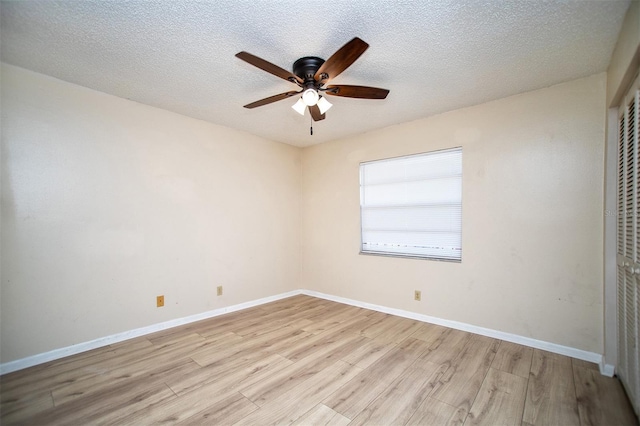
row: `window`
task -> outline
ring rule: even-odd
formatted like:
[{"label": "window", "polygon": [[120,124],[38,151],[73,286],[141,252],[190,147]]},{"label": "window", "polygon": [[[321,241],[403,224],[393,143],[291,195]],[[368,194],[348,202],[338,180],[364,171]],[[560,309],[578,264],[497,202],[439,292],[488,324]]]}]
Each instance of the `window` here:
[{"label": "window", "polygon": [[360,168],[361,232],[361,253],[461,261],[461,245],[462,216],[461,212],[462,190],[462,147],[447,150],[361,163]]}]

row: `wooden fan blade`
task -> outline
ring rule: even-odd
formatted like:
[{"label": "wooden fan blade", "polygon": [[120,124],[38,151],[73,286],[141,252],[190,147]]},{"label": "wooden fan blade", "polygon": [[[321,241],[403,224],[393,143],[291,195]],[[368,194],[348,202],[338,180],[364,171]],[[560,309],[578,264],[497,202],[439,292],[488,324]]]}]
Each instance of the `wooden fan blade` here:
[{"label": "wooden fan blade", "polygon": [[314,79],[319,82],[328,80],[334,78],[346,69],[361,56],[369,46],[367,43],[356,37],[347,43],[336,52],[327,60],[322,65],[315,74]]},{"label": "wooden fan blade", "polygon": [[328,95],[354,98],[373,99],[385,99],[389,92],[387,89],[363,86],[347,85],[333,85],[327,87],[327,90],[323,92]]},{"label": "wooden fan blade", "polygon": [[320,111],[319,107],[316,105],[312,105],[314,106],[309,106],[308,108],[314,121],[318,121],[322,120],[326,118],[326,114],[321,114]]},{"label": "wooden fan blade", "polygon": [[281,100],[288,98],[300,93],[299,91],[289,91],[291,92],[286,92],[262,99],[246,105],[244,107],[250,109],[268,104]]},{"label": "wooden fan blade", "polygon": [[236,54],[235,56],[244,61],[252,65],[276,76],[288,81],[303,83],[301,79],[290,72],[256,56],[244,51],[243,51]]}]

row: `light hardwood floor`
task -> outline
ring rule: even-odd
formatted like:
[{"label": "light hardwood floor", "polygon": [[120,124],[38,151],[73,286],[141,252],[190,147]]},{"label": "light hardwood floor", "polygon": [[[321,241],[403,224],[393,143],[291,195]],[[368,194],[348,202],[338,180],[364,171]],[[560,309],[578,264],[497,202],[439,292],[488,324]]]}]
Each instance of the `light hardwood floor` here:
[{"label": "light hardwood floor", "polygon": [[601,376],[594,364],[490,338],[306,296],[295,297],[142,337],[30,368],[0,377],[1,424],[64,424],[187,424],[256,425],[279,424],[312,425],[441,425],[448,424],[483,425],[517,424],[534,425],[617,425],[638,423],[618,380]]}]

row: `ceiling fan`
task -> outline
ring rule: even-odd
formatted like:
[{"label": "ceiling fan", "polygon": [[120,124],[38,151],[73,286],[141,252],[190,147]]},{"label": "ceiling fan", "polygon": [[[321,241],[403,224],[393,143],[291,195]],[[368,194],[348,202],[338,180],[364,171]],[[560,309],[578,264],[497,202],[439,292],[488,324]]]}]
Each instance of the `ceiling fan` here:
[{"label": "ceiling fan", "polygon": [[353,98],[370,99],[385,99],[390,90],[380,88],[350,85],[333,85],[325,86],[329,80],[336,77],[356,61],[369,46],[366,42],[356,37],[343,46],[326,61],[321,58],[311,56],[303,57],[295,61],[290,72],[258,57],[244,51],[237,53],[236,57],[269,73],[298,85],[300,90],[287,92],[268,97],[243,106],[250,109],[265,105],[301,94],[297,102],[291,107],[303,116],[307,107],[314,121],[324,120],[326,111],[332,106],[321,94]]}]

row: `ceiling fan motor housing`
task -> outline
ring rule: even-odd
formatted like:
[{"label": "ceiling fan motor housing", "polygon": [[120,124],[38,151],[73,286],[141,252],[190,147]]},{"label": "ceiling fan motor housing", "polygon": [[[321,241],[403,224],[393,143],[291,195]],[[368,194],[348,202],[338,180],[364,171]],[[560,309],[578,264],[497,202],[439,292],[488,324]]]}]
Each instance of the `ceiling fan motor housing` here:
[{"label": "ceiling fan motor housing", "polygon": [[293,73],[300,78],[306,82],[313,82],[315,74],[325,61],[321,58],[317,57],[304,57],[295,61],[293,65]]}]

